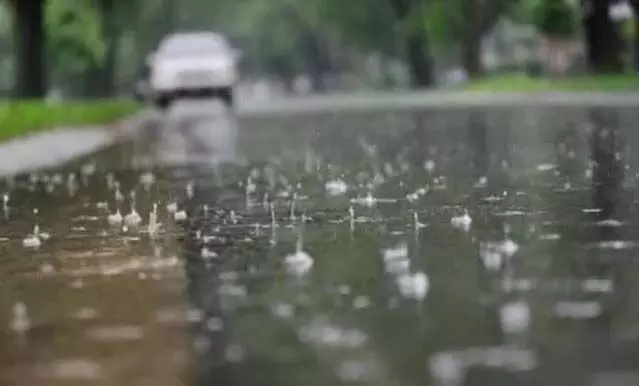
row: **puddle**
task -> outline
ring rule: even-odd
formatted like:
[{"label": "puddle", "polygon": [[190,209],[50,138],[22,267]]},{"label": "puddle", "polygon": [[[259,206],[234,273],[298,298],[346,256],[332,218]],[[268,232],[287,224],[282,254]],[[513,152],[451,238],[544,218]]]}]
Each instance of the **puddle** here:
[{"label": "puddle", "polygon": [[[577,108],[573,110],[533,109],[536,124],[523,119],[531,110],[387,112],[242,120],[236,142],[212,120],[199,121],[192,132],[185,120],[169,134],[127,142],[61,168],[7,180],[0,187],[7,194],[0,223],[1,271],[0,332],[7,342],[0,347],[0,382],[9,385],[23,384],[12,379],[30,380],[35,367],[48,381],[117,384],[200,384],[327,385],[331,384],[416,385],[593,384],[635,373],[639,340],[626,338],[602,344],[602,338],[635,331],[636,261],[636,200],[622,172],[639,166],[634,150],[639,140],[632,129],[638,117],[635,110],[591,111]],[[610,135],[591,141],[589,128],[614,127],[617,142],[599,144]],[[617,152],[606,151],[622,143],[629,149],[621,164]]]}]

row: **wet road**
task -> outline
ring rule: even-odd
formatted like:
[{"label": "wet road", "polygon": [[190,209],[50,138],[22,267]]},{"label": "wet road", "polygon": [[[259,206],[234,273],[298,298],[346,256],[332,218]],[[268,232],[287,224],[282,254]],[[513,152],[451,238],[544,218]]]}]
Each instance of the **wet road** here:
[{"label": "wet road", "polygon": [[202,101],[175,105],[162,123],[130,141],[60,168],[5,181],[2,188],[8,194],[0,223],[0,285],[0,385],[251,385],[259,382],[265,385],[635,385],[639,380],[639,311],[636,278],[637,220],[636,199],[639,135],[634,128],[639,115],[633,107],[435,108],[430,110],[321,113],[235,119],[215,103]]}]

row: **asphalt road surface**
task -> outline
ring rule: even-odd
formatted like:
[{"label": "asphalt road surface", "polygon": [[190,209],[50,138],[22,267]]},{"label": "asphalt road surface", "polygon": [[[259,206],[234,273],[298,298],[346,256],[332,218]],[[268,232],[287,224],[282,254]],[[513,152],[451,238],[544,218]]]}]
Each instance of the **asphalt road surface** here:
[{"label": "asphalt road surface", "polygon": [[180,101],[121,141],[66,164],[4,180],[0,192],[5,195],[0,213],[0,384],[5,385],[318,385],[593,385],[636,385],[639,381],[639,311],[636,263],[638,155],[637,109],[625,104],[603,106],[589,103],[455,104],[434,100],[428,108],[390,102],[362,107],[334,102],[285,102],[307,107],[263,110],[243,106],[236,115],[214,100]]}]

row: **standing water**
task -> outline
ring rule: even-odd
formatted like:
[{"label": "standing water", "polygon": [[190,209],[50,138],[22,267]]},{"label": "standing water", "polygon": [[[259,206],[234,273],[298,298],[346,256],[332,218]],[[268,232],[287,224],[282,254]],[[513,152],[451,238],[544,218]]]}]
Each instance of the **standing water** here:
[{"label": "standing water", "polygon": [[[0,385],[56,385],[79,384],[118,385],[347,385],[639,385],[639,309],[633,296],[639,291],[634,255],[637,247],[636,201],[639,136],[633,128],[639,114],[631,109],[527,108],[520,109],[440,110],[264,118],[240,120],[236,157],[215,163],[216,123],[210,123],[211,147],[201,124],[195,136],[186,122],[167,138],[139,138],[59,169],[17,178],[3,186],[5,219],[0,225],[0,279],[4,290],[0,302]],[[166,148],[192,157],[173,156]],[[181,135],[181,149],[172,139]]]}]

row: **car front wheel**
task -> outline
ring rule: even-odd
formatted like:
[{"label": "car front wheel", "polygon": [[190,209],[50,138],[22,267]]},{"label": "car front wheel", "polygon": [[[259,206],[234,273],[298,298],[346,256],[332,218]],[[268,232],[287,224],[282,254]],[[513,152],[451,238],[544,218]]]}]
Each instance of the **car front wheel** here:
[{"label": "car front wheel", "polygon": [[170,105],[173,99],[171,95],[166,94],[157,96],[155,100],[155,104],[158,108],[163,109],[167,109]]},{"label": "car front wheel", "polygon": [[222,101],[229,107],[233,107],[234,105],[234,97],[233,88],[231,87],[227,87],[222,89],[219,91],[219,96]]}]

